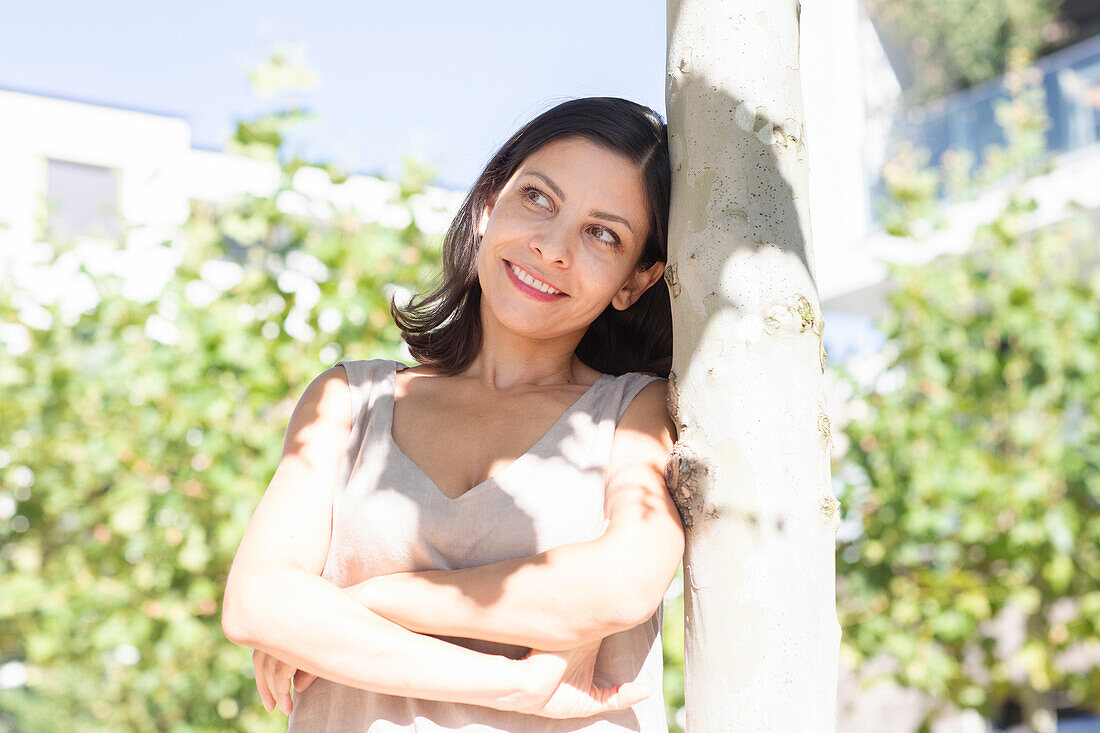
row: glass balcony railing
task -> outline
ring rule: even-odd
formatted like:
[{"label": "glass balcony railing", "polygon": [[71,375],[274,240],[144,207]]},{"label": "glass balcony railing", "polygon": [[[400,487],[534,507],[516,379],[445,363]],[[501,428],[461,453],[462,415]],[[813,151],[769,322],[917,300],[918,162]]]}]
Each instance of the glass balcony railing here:
[{"label": "glass balcony railing", "polygon": [[[903,110],[891,120],[887,149],[888,160],[899,143],[907,142],[929,153],[928,164],[934,167],[941,166],[941,156],[948,150],[970,152],[975,161],[982,161],[986,147],[1005,145],[1003,132],[996,119],[995,109],[1010,96],[1001,78],[958,92],[919,108]],[[1046,110],[1050,124],[1046,132],[1047,151],[1063,154],[1085,149],[1100,143],[1100,34],[1040,59],[1034,65],[1041,75]],[[883,205],[887,197],[881,170],[869,170],[868,200],[871,226],[876,228],[884,225]],[[946,198],[947,192],[942,182],[936,191],[939,197]]]},{"label": "glass balcony railing", "polygon": [[[1051,123],[1046,135],[1048,150],[1055,152],[1069,152],[1090,146],[1100,140],[1100,36],[1096,36],[1042,58],[1034,64],[1041,74],[1047,111]],[[995,119],[995,106],[1009,97],[1001,78],[958,92],[923,107],[905,111],[896,118],[892,137],[896,140],[905,140],[928,150],[934,164],[947,149],[971,151],[979,160],[987,145],[1004,145],[1003,134]]]}]

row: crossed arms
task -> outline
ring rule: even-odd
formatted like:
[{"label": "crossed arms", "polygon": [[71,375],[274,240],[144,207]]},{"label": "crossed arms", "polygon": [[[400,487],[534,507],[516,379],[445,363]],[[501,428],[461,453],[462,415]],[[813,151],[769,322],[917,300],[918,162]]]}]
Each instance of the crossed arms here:
[{"label": "crossed arms", "polygon": [[530,701],[531,679],[526,661],[475,652],[424,634],[484,639],[550,651],[579,648],[642,623],[656,610],[682,556],[684,536],[676,509],[664,487],[663,471],[676,431],[665,409],[666,381],[651,383],[632,401],[615,431],[605,496],[606,533],[595,540],[556,547],[533,556],[463,570],[395,573],[342,589],[320,577],[331,537],[331,508],[338,466],[351,432],[350,389],[343,369],[332,367],[307,387],[290,420],[279,466],[247,529],[227,580],[222,625],[230,641],[258,649],[308,673],[346,685],[391,694],[484,705],[501,709],[521,709]]}]

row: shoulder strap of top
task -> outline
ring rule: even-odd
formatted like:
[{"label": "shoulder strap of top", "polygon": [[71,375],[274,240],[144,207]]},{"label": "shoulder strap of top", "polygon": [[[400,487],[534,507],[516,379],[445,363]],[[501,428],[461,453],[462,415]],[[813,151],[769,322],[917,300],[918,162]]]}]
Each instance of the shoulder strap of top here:
[{"label": "shoulder strap of top", "polygon": [[339,468],[339,487],[346,485],[366,438],[370,415],[377,397],[381,391],[377,388],[387,376],[389,370],[393,369],[394,361],[386,359],[371,359],[367,360],[343,360],[335,363],[344,367],[350,389],[351,411],[353,421],[348,446]]},{"label": "shoulder strap of top", "polygon": [[616,425],[618,424],[629,405],[641,390],[650,383],[657,380],[668,381],[653,375],[636,372],[628,372],[618,377],[617,381],[621,383],[621,398],[616,417]]},{"label": "shoulder strap of top", "polygon": [[366,360],[344,360],[336,363],[344,367],[351,392],[351,409],[356,425],[365,424],[369,417],[370,411],[379,392],[377,387],[388,378],[389,371],[394,368],[394,360],[377,358]]}]

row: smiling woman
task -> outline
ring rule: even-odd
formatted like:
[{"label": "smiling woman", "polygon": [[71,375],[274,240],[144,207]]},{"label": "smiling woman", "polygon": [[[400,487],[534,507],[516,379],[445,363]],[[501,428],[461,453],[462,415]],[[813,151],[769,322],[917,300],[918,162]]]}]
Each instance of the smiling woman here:
[{"label": "smiling woman", "polygon": [[[478,283],[487,304],[480,309],[482,329],[504,326],[514,332],[546,339],[556,335],[578,343],[603,310],[623,311],[662,274],[664,262],[654,262],[643,268],[636,265],[648,230],[643,176],[629,160],[582,137],[556,139],[530,154],[501,191],[488,200],[476,228],[480,240],[477,257]],[[639,223],[637,236],[629,222],[631,218]],[[532,184],[532,180],[547,188],[547,193]],[[602,208],[624,213],[606,213]],[[487,324],[489,318],[502,323]]]},{"label": "smiling woman", "polygon": [[241,541],[226,588],[222,627],[231,641],[254,648],[257,685],[265,705],[288,713],[291,731],[667,731],[662,700],[661,602],[683,552],[683,529],[664,483],[664,468],[676,434],[666,406],[671,340],[668,294],[661,281],[665,262],[669,177],[665,126],[653,111],[621,99],[597,98],[565,102],[527,124],[494,156],[465,200],[445,238],[443,282],[436,290],[392,312],[418,365],[411,368],[386,359],[341,362],[313,380],[290,418],[282,460]]},{"label": "smiling woman", "polygon": [[[588,225],[624,265],[632,253],[636,270],[663,266],[666,259],[670,177],[666,129],[656,112],[626,100],[611,98],[590,98],[567,101],[534,119],[514,134],[490,160],[460,207],[443,243],[444,276],[440,287],[403,307],[390,309],[414,358],[453,374],[465,369],[478,353],[481,330],[479,301],[482,294],[480,241],[485,232],[484,218],[500,195],[536,211],[544,206],[552,226],[561,219],[553,215],[566,203],[571,207],[570,214],[586,214],[591,220]],[[667,378],[671,362],[671,311],[666,287],[646,288],[628,310],[607,302],[581,337],[575,353],[586,364],[602,372],[646,371]],[[584,179],[584,187],[576,196],[589,195],[607,205],[569,199],[559,180],[537,163],[545,157],[560,161],[562,149],[575,155],[568,162]],[[580,262],[573,269],[589,276]],[[627,187],[616,190],[610,179]]]}]

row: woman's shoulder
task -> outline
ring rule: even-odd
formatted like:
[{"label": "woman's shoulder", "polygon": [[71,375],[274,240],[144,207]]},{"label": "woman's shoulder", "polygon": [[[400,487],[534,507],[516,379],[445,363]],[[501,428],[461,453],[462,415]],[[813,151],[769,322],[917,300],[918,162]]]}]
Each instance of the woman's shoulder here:
[{"label": "woman's shoulder", "polygon": [[333,365],[329,371],[334,371],[346,376],[347,382],[353,389],[381,379],[394,370],[406,368],[403,363],[387,358],[373,358],[369,359],[348,359],[342,360]]},{"label": "woman's shoulder", "polygon": [[627,424],[633,423],[638,418],[647,423],[663,419],[668,413],[667,401],[668,389],[668,380],[653,373],[641,372],[627,372],[614,378],[621,384],[622,398],[618,410],[617,423],[622,426],[625,418]]},{"label": "woman's shoulder", "polygon": [[408,366],[401,362],[393,359],[380,357],[365,359],[344,359],[335,363],[333,367],[342,365],[346,367],[360,367],[378,369],[391,369],[395,367],[399,368],[405,368]]},{"label": "woman's shoulder", "polygon": [[613,375],[608,375],[625,386],[627,392],[666,390],[668,385],[668,379],[651,372],[643,372],[631,371],[617,376]]},{"label": "woman's shoulder", "polygon": [[308,426],[314,426],[312,431],[333,431],[340,433],[350,430],[354,417],[354,410],[349,410],[349,405],[353,404],[353,390],[343,371],[337,364],[315,377],[305,389],[299,399],[291,416],[288,431],[288,438],[292,429],[299,431]]},{"label": "woman's shoulder", "polygon": [[635,380],[649,381],[650,380],[658,380],[664,382],[668,382],[667,378],[662,377],[654,372],[642,371],[630,371],[622,374],[621,377],[628,377]]}]

